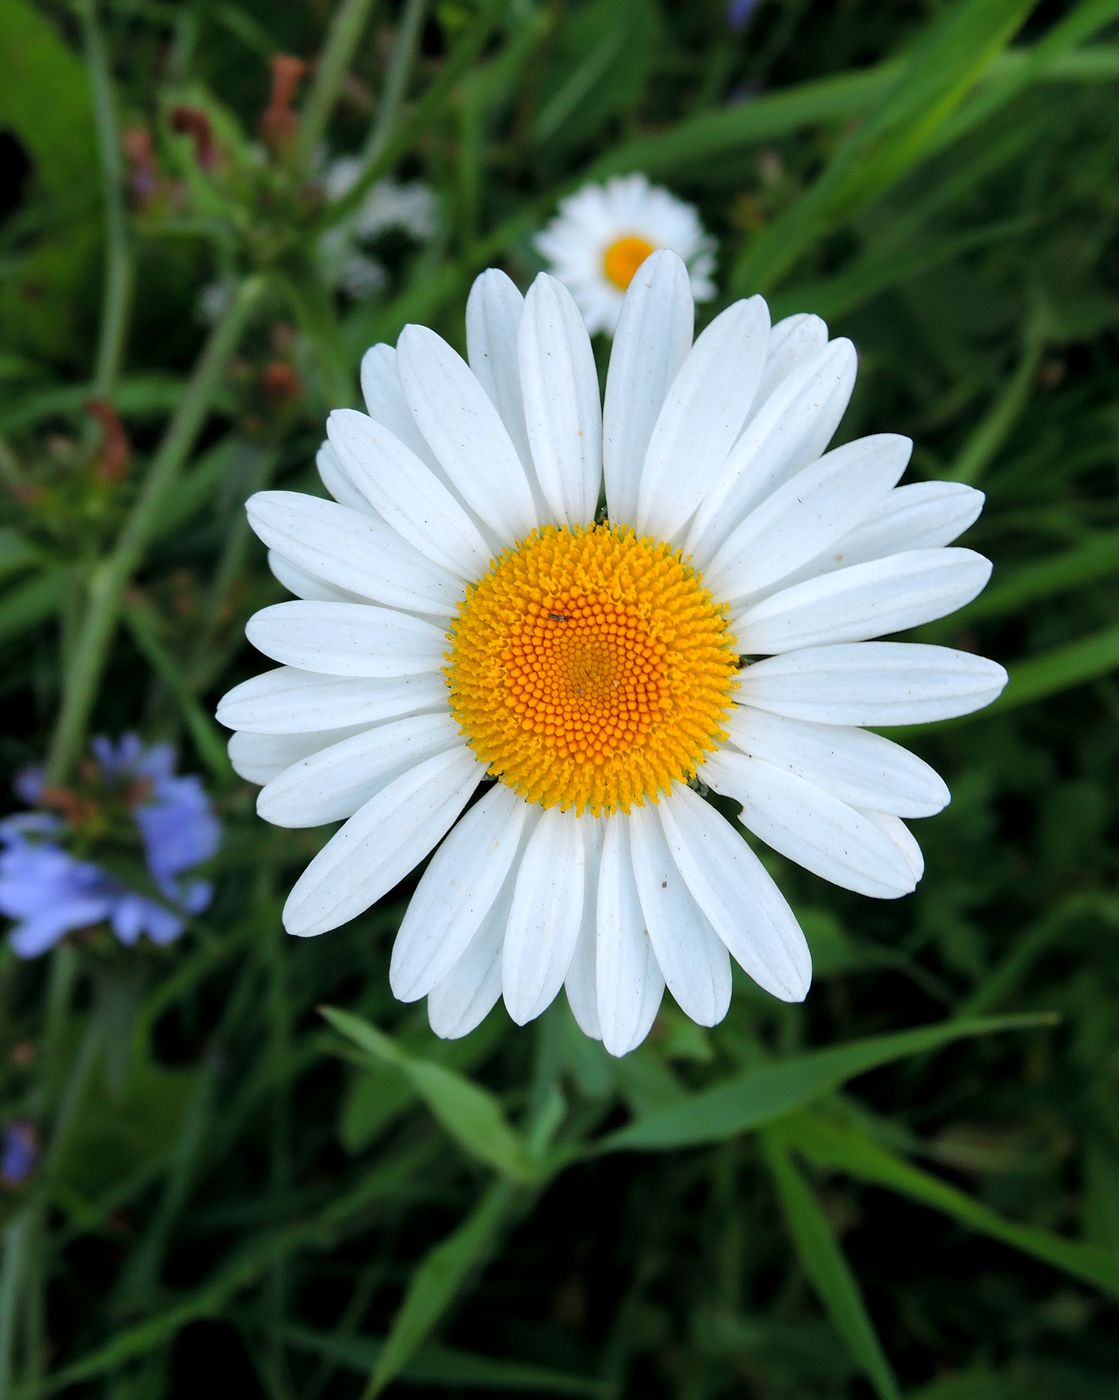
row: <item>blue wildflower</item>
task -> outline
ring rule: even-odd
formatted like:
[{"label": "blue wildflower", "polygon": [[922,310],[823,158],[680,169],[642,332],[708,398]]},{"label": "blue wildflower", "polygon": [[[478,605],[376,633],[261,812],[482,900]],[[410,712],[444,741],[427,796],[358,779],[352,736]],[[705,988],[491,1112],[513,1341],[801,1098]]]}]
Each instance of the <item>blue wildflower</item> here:
[{"label": "blue wildflower", "polygon": [[0,1182],[7,1186],[18,1186],[31,1174],[38,1162],[40,1152],[38,1136],[31,1122],[21,1118],[10,1123],[4,1128],[0,1150]]},{"label": "blue wildflower", "polygon": [[[199,777],[175,774],[175,753],[168,744],[145,748],[136,735],[126,735],[118,742],[97,738],[75,789],[49,788],[40,769],[23,772],[15,783],[17,793],[36,809],[0,821],[0,913],[16,921],[9,940],[17,955],[27,958],[42,954],[69,932],[107,921],[122,944],[132,945],[144,932],[159,945],[172,941],[183,930],[183,915],[201,913],[210,903],[213,888],[207,881],[189,878],[189,872],[216,853],[221,829]],[[160,898],[130,887],[126,879],[97,863],[98,842],[111,842],[116,849],[138,848]]]}]

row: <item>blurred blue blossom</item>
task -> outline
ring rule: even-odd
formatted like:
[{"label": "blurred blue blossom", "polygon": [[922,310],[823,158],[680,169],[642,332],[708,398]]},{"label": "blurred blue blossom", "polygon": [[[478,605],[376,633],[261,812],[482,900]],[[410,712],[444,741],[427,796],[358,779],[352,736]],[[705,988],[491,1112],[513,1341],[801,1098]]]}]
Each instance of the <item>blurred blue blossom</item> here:
[{"label": "blurred blue blossom", "polygon": [[[43,953],[71,931],[107,921],[122,944],[131,945],[145,932],[156,944],[170,943],[183,930],[183,914],[196,915],[208,907],[213,893],[209,882],[188,878],[188,872],[214,855],[220,842],[220,826],[198,776],[175,774],[175,753],[168,744],[145,748],[136,735],[126,735],[116,743],[99,737],[74,789],[48,788],[40,769],[26,770],[15,782],[16,793],[35,809],[0,820],[0,913],[16,921],[9,940],[16,954],[27,959]],[[161,900],[130,887],[128,879],[97,862],[99,847],[109,865],[108,849],[140,854]]]},{"label": "blurred blue blossom", "polygon": [[733,30],[740,32],[746,28],[760,0],[729,0],[727,7],[727,22]]},{"label": "blurred blue blossom", "polygon": [[27,1178],[37,1165],[40,1153],[38,1135],[30,1121],[22,1119],[13,1121],[5,1127],[0,1145],[0,1182],[7,1186],[17,1186]]}]

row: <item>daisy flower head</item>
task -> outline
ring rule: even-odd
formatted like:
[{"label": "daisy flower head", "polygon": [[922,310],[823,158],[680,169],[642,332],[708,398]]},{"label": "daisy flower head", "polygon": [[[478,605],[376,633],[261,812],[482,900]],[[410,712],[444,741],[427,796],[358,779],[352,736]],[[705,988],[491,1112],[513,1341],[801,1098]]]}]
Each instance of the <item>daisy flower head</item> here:
[{"label": "daisy flower head", "polygon": [[[993,700],[1007,679],[998,664],[950,648],[874,639],[951,613],[984,588],[991,565],[971,550],[945,547],[979,515],[981,494],[957,483],[897,485],[910,455],[908,439],[878,434],[827,450],[854,386],[855,350],[809,314],[772,324],[761,297],[730,305],[693,341],[693,299],[684,262],[667,250],[648,259],[627,291],[601,400],[588,332],[569,291],[543,273],[524,298],[498,270],[477,279],[467,305],[467,360],[419,325],[366,353],[361,376],[369,413],[335,411],[317,464],[332,501],[276,490],[251,497],[247,512],[279,579],[298,599],[264,608],[248,622],[248,639],[280,666],[235,687],[219,705],[236,771],[263,786],[257,808],[264,819],[294,828],[344,820],[294,886],[283,912],[289,933],[318,935],[359,915],[434,851],[395,938],[389,981],[402,1001],[427,997],[430,1022],[440,1036],[465,1035],[502,999],[515,1022],[531,1021],[565,988],[577,1023],[618,1055],[647,1035],[666,989],[690,1018],[711,1026],[729,1009],[732,957],[762,988],[789,1002],[805,997],[811,957],[795,917],[741,829],[829,881],[876,898],[906,895],[921,875],[921,853],[904,820],[932,814],[948,803],[947,787],[923,761],[866,728],[959,716]],[[742,804],[735,823],[704,798],[709,790]]]},{"label": "daisy flower head", "polygon": [[591,332],[614,333],[626,293],[639,267],[654,252],[663,248],[676,252],[686,264],[693,298],[698,303],[714,297],[714,242],[706,235],[696,209],[637,173],[586,186],[561,202],[556,216],[535,239],[535,248],[547,261],[549,271],[569,288]]}]

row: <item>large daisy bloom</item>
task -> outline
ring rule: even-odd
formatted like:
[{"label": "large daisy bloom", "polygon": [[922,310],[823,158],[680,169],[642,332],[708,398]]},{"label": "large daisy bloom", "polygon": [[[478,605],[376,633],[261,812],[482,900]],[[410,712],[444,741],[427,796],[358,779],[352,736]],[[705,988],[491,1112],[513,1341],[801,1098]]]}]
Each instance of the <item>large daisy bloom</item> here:
[{"label": "large daisy bloom", "polygon": [[[587,329],[568,290],[542,274],[524,299],[500,271],[483,273],[467,301],[467,362],[429,329],[408,325],[395,347],[373,346],[361,365],[368,412],[334,411],[317,465],[332,501],[279,490],[254,495],[247,510],[278,577],[298,598],[257,612],[246,634],[278,667],[235,687],[219,705],[236,771],[260,785],[259,815],[289,828],[344,821],[295,884],[283,912],[289,933],[319,935],[361,914],[434,850],[395,939],[389,977],[402,1001],[426,997],[432,1029],[447,1038],[467,1033],[501,998],[518,1024],[536,1018],[564,987],[579,1025],[618,1055],[647,1035],[666,989],[696,1023],[715,1025],[729,1009],[732,958],[768,993],[798,1002],[810,984],[810,954],[795,917],[741,829],[825,879],[875,898],[908,894],[922,873],[921,852],[904,821],[941,810],[950,794],[926,763],[867,728],[958,716],[992,701],[1007,679],[996,663],[950,648],[872,639],[952,613],[984,588],[991,565],[971,550],[945,547],[978,516],[983,496],[959,483],[897,485],[911,452],[907,438],[878,434],[826,451],[854,387],[855,350],[809,314],[773,324],[759,296],[729,306],[693,341],[693,300],[684,262],[664,251],[646,261],[626,294],[602,401]],[[737,824],[706,799],[712,791],[742,806]]]},{"label": "large daisy bloom", "polygon": [[614,332],[626,293],[638,269],[653,252],[664,249],[676,252],[687,265],[693,299],[699,303],[713,298],[714,243],[705,233],[695,208],[660,187],[651,185],[643,174],[613,177],[603,184],[587,186],[560,202],[557,215],[534,240],[537,251],[546,259],[550,271],[569,288],[591,332]]}]

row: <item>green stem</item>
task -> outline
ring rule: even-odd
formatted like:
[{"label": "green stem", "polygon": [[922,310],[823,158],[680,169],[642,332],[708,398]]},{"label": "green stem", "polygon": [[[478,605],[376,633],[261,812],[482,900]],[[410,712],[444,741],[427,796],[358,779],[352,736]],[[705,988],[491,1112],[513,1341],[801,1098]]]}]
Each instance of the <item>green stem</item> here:
[{"label": "green stem", "polygon": [[316,66],[314,79],[308,97],[301,110],[297,148],[304,165],[311,160],[317,147],[323,139],[331,112],[348,74],[351,62],[376,0],[345,0],[334,15],[325,44]]},{"label": "green stem", "polygon": [[375,120],[372,125],[363,152],[363,160],[371,163],[381,153],[397,120],[418,47],[423,20],[426,10],[426,0],[407,0],[397,31]]},{"label": "green stem", "polygon": [[227,361],[240,336],[249,312],[264,288],[260,277],[251,277],[243,285],[210,336],[145,479],[144,484],[112,553],[96,567],[89,582],[89,596],[75,651],[68,670],[61,709],[52,740],[48,766],[50,781],[62,781],[79,753],[119,613],[124,589],[140,563],[162,506],[175,482],[204,422]]},{"label": "green stem", "polygon": [[347,350],[343,342],[329,291],[309,267],[295,274],[275,273],[275,279],[279,289],[289,303],[300,329],[315,350],[314,358],[321,379],[320,385],[327,403],[331,407],[347,406],[353,401],[354,383]]},{"label": "green stem", "polygon": [[346,195],[326,207],[313,232],[318,233],[346,218],[356,211],[373,185],[386,174],[409,148],[431,119],[443,110],[447,94],[472,67],[492,32],[508,9],[507,0],[488,0],[447,60],[437,79],[429,86],[408,120],[400,126],[395,136],[383,143],[376,157],[370,160],[361,175]]},{"label": "green stem", "polygon": [[110,396],[122,364],[133,281],[123,196],[124,183],[120,140],[108,57],[97,18],[95,0],[80,0],[79,6],[90,78],[94,117],[101,160],[102,188],[105,216],[106,262],[100,332],[91,387],[95,397],[106,399]]}]

